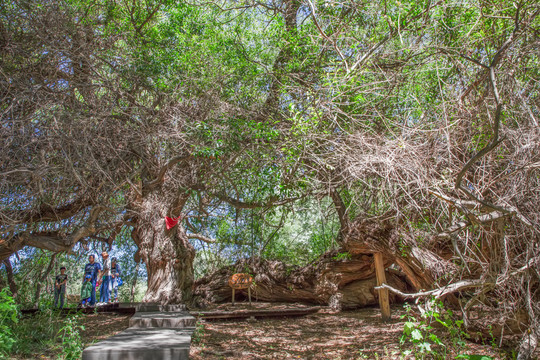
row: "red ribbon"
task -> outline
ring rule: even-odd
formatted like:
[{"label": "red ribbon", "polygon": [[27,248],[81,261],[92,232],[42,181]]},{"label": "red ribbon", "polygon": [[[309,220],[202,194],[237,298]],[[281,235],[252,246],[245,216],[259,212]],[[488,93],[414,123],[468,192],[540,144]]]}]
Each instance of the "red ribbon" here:
[{"label": "red ribbon", "polygon": [[166,216],[165,218],[166,226],[167,230],[169,230],[176,226],[179,221],[181,217],[181,216],[176,217],[178,218],[173,218]]}]

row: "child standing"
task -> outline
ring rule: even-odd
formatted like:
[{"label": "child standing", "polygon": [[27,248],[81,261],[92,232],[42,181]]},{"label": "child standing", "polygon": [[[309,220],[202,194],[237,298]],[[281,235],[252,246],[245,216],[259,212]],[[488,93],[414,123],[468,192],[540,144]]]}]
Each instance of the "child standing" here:
[{"label": "child standing", "polygon": [[85,281],[82,286],[81,293],[81,301],[82,307],[85,307],[90,305],[92,294],[92,288],[93,286],[91,280],[92,276],[88,273],[85,277]]}]

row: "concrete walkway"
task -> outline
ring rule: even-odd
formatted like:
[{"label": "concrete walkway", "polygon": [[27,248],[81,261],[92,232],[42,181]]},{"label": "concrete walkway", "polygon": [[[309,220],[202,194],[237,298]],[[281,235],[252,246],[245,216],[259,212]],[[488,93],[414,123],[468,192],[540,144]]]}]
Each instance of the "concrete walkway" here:
[{"label": "concrete walkway", "polygon": [[82,360],[118,360],[122,359],[131,360],[176,359],[188,359],[192,334],[195,326],[196,319],[185,311],[185,305],[170,305],[162,306],[158,304],[145,304],[129,304],[136,307],[137,311],[130,320],[130,327],[124,331],[110,338],[90,346],[83,351]]}]

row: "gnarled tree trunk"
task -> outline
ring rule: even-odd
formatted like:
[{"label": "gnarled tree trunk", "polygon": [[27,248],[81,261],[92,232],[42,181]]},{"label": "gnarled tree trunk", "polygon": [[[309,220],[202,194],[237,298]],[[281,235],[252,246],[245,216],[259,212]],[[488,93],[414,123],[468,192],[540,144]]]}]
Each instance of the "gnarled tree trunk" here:
[{"label": "gnarled tree trunk", "polygon": [[165,220],[165,216],[178,216],[187,200],[187,195],[179,194],[178,190],[170,189],[162,186],[144,195],[140,202],[136,230],[133,235],[139,249],[139,255],[146,265],[148,277],[148,289],[142,301],[147,302],[158,302],[163,304],[178,303],[190,303],[192,294],[193,274],[193,263],[195,251],[188,239],[184,229],[180,224],[167,231]]},{"label": "gnarled tree trunk", "polygon": [[[357,221],[347,224],[347,233],[341,243],[343,248],[324,255],[314,264],[288,272],[283,263],[276,261],[266,261],[258,259],[245,260],[236,264],[233,269],[223,269],[196,282],[196,302],[203,306],[209,303],[228,301],[232,296],[226,281],[233,271],[244,272],[246,265],[250,270],[256,285],[252,293],[257,299],[276,302],[290,302],[299,301],[327,305],[343,309],[374,305],[378,303],[378,292],[374,289],[377,285],[374,264],[373,253],[382,252],[388,285],[401,289],[413,289],[417,291],[431,288],[433,280],[432,272],[445,272],[453,265],[434,253],[414,246],[413,242],[406,243],[405,234],[400,233],[393,223],[375,220]],[[393,264],[398,265],[402,271],[389,267]],[[399,299],[391,293],[391,302]]]}]

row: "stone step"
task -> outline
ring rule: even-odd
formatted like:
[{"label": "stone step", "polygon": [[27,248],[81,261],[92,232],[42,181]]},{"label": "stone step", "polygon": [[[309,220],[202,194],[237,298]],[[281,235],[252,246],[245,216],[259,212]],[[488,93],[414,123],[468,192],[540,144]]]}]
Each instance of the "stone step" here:
[{"label": "stone step", "polygon": [[130,328],[112,337],[102,341],[87,348],[83,351],[82,360],[174,360],[188,360],[189,354],[192,331],[187,329],[153,328],[137,329],[139,328]]},{"label": "stone step", "polygon": [[168,305],[161,305],[160,310],[160,311],[165,312],[177,312],[186,311],[187,309],[185,304],[170,304]]},{"label": "stone step", "polygon": [[177,312],[186,311],[186,306],[183,304],[176,304],[162,305],[158,303],[120,303],[120,307],[134,307],[137,312],[159,312],[157,311],[166,312]]},{"label": "stone step", "polygon": [[137,312],[130,319],[129,326],[133,328],[174,328],[178,329],[194,327],[196,323],[196,319],[187,312]]}]

